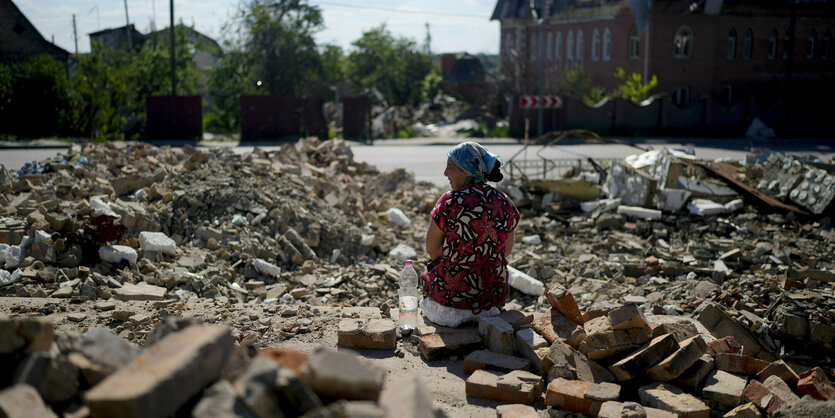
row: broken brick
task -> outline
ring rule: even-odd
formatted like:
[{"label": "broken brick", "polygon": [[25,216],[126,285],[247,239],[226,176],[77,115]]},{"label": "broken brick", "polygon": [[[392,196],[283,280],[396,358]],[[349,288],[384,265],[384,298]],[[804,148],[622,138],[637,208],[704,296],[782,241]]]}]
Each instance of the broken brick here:
[{"label": "broken brick", "polygon": [[491,351],[511,355],[515,353],[515,331],[512,325],[500,318],[494,317],[485,317],[478,320],[478,330],[482,337],[485,346]]},{"label": "broken brick", "polygon": [[642,404],[648,406],[676,413],[679,417],[696,418],[709,418],[711,412],[709,406],[699,399],[689,394],[685,393],[680,389],[667,383],[655,383],[639,388],[639,396]]},{"label": "broken brick", "polygon": [[464,373],[471,373],[476,370],[489,369],[509,372],[513,370],[528,370],[530,366],[530,361],[525,359],[504,354],[483,350],[478,350],[471,353],[464,358]]},{"label": "broken brick", "polygon": [[824,371],[819,367],[815,367],[803,373],[799,376],[799,380],[797,384],[797,391],[798,395],[802,396],[807,394],[818,400],[830,400],[835,398],[835,387],[829,380]]},{"label": "broken brick", "polygon": [[720,370],[714,370],[707,378],[702,393],[703,397],[708,400],[711,407],[719,410],[726,411],[730,410],[738,406],[742,401],[743,397],[743,393],[747,383],[747,377],[736,375]]},{"label": "broken brick", "polygon": [[592,320],[585,324],[586,332],[586,338],[579,344],[578,349],[590,359],[595,360],[602,360],[610,358],[619,354],[637,349],[646,343],[650,341],[650,334],[649,330],[640,328],[634,328],[614,330],[610,326],[608,317],[600,317]]},{"label": "broken brick", "polygon": [[532,324],[533,329],[542,336],[550,344],[557,340],[562,341],[576,348],[586,336],[585,332],[582,326],[571,320],[559,311],[555,309],[551,309],[545,314],[539,314],[535,315]]},{"label": "broken brick", "polygon": [[640,328],[645,330],[649,334],[653,333],[644,315],[640,310],[637,305],[632,304],[628,304],[615,309],[609,312],[608,316],[611,328],[616,330],[621,329]]},{"label": "broken brick", "polygon": [[707,353],[714,357],[718,354],[723,353],[738,353],[743,348],[736,340],[733,336],[727,336],[708,342],[707,345],[708,348]]},{"label": "broken brick", "polygon": [[547,299],[552,308],[557,310],[574,322],[579,324],[583,324],[583,317],[575,300],[570,291],[558,283],[554,283],[545,293]]},{"label": "broken brick", "polygon": [[679,349],[679,345],[673,334],[666,334],[653,339],[650,343],[640,349],[609,367],[609,369],[619,381],[624,381],[634,379],[651,367],[657,364],[672,354]]},{"label": "broken brick", "polygon": [[466,379],[465,391],[468,396],[498,400],[513,403],[530,404],[533,400],[541,395],[542,389],[542,381],[541,377],[525,371],[515,371],[505,374],[498,372],[482,370],[477,370]]},{"label": "broken brick", "polygon": [[374,349],[394,349],[396,346],[396,324],[390,319],[374,319],[366,320],[342,319],[339,324],[337,346],[345,348]]},{"label": "broken brick", "polygon": [[679,349],[656,365],[647,370],[647,376],[651,379],[657,381],[667,381],[676,378],[698,361],[701,356],[705,353],[706,345],[701,336],[696,336],[679,343]]},{"label": "broken brick", "polygon": [[762,382],[772,375],[778,376],[783,380],[794,385],[799,381],[799,377],[791,367],[782,360],[778,360],[770,364],[756,375],[757,379]]},{"label": "broken brick", "polygon": [[715,356],[715,368],[732,373],[738,373],[752,376],[756,375],[769,366],[770,363],[750,356],[737,354],[725,353],[720,353]]},{"label": "broken brick", "polygon": [[430,361],[436,360],[454,355],[466,354],[482,347],[482,338],[478,331],[474,329],[460,329],[458,330],[441,332],[434,334],[424,335],[417,338],[419,342],[418,347],[425,360]]},{"label": "broken brick", "polygon": [[782,408],[786,403],[783,399],[778,396],[760,382],[756,380],[750,380],[743,392],[745,399],[754,404],[758,408],[767,414],[771,414]]}]

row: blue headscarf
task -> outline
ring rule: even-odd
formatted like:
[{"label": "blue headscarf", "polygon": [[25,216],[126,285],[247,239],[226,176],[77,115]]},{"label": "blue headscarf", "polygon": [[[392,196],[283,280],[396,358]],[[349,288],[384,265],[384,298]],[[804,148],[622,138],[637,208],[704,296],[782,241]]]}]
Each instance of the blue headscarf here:
[{"label": "blue headscarf", "polygon": [[500,157],[487,151],[485,148],[476,142],[469,141],[458,144],[446,154],[453,161],[465,172],[473,177],[476,183],[484,182],[495,166],[502,167],[503,165]]}]

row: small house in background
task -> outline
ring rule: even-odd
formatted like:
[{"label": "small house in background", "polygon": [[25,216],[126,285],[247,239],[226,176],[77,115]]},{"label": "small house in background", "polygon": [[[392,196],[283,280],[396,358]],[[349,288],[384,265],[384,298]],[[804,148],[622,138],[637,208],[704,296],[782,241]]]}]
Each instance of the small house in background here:
[{"label": "small house in background", "polygon": [[106,49],[111,48],[117,50],[123,47],[130,47],[138,50],[146,40],[146,36],[137,31],[134,25],[130,25],[114,28],[105,29],[89,34],[91,49],[93,44],[97,42],[101,43]]},{"label": "small house in background", "polygon": [[19,62],[38,55],[47,54],[62,62],[69,60],[70,53],[45,39],[11,0],[0,0],[0,62]]},{"label": "small house in background", "polygon": [[484,68],[478,58],[467,53],[449,53],[441,55],[441,75],[443,79],[443,88],[447,93],[461,98],[468,102],[473,103],[479,102],[485,97],[486,75]]},{"label": "small house in background", "polygon": [[[191,27],[183,25],[177,25],[177,27],[185,31],[186,38],[194,47],[193,58],[196,68],[200,70],[211,69],[218,60],[222,57],[223,53],[221,48],[217,41],[199,32]],[[168,46],[169,38],[169,28],[165,28],[158,31],[149,33],[146,38],[159,42],[164,42]]]}]

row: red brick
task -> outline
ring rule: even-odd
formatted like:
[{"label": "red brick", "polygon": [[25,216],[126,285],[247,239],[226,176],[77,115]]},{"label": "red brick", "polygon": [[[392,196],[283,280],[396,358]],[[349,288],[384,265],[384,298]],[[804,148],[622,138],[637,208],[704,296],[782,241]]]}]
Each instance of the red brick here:
[{"label": "red brick", "polygon": [[802,397],[807,394],[818,400],[829,400],[835,398],[835,388],[828,378],[823,370],[818,366],[803,373],[799,376],[799,380],[797,384],[797,394]]},{"label": "red brick", "polygon": [[719,370],[714,370],[707,378],[702,393],[703,397],[708,400],[712,408],[724,411],[730,410],[740,405],[743,399],[743,392],[746,386],[747,380],[747,376],[736,375]]},{"label": "red brick", "polygon": [[731,353],[736,354],[743,348],[736,340],[733,336],[727,336],[708,342],[707,345],[708,349],[707,353],[714,357],[718,354],[723,353]]},{"label": "red brick", "polygon": [[647,375],[650,379],[658,381],[666,381],[676,378],[698,361],[705,352],[707,346],[701,336],[696,336],[679,343],[679,349],[656,365],[647,370]]},{"label": "red brick", "polygon": [[337,347],[346,348],[373,349],[394,349],[396,346],[396,327],[394,322],[390,319],[374,319],[366,320],[344,319],[339,322]]},{"label": "red brick", "polygon": [[763,382],[770,376],[774,375],[779,377],[786,382],[794,385],[799,381],[799,377],[791,367],[782,360],[779,360],[772,363],[756,375],[758,381]]},{"label": "red brick", "polygon": [[520,404],[509,404],[507,405],[500,405],[496,407],[497,418],[540,418],[540,416],[536,409],[528,405]]},{"label": "red brick", "polygon": [[496,317],[502,319],[508,323],[513,326],[514,330],[518,330],[524,328],[530,327],[533,320],[533,314],[526,314],[517,310],[510,310],[499,313]]},{"label": "red brick", "polygon": [[652,331],[644,315],[640,310],[637,305],[632,304],[628,304],[613,310],[609,312],[608,316],[612,329],[619,329],[642,328],[650,335]]},{"label": "red brick", "polygon": [[555,309],[551,309],[545,314],[539,314],[535,315],[532,325],[533,329],[542,336],[551,345],[556,339],[575,347],[585,338],[585,332],[582,326],[568,318],[559,311]]},{"label": "red brick", "polygon": [[431,361],[455,355],[467,354],[480,348],[482,344],[482,339],[477,330],[473,329],[459,329],[461,330],[447,331],[418,337],[419,342],[418,347],[426,361]]},{"label": "red brick", "polygon": [[602,317],[593,319],[585,324],[586,334],[586,338],[579,344],[578,349],[590,359],[595,360],[602,360],[607,359],[622,353],[632,351],[639,348],[651,340],[650,333],[647,329],[637,328],[622,329],[616,330],[611,329],[608,317]]},{"label": "red brick", "polygon": [[585,391],[592,383],[575,380],[569,380],[558,378],[549,383],[547,388],[545,398],[546,405],[561,409],[579,412],[589,415],[593,400],[584,398]]},{"label": "red brick", "polygon": [[667,334],[654,339],[648,344],[632,354],[609,367],[609,369],[619,381],[629,380],[637,377],[642,374],[648,369],[674,353],[680,347],[673,334]]},{"label": "red brick", "polygon": [[743,393],[744,398],[758,407],[761,410],[767,414],[772,414],[784,406],[785,402],[779,397],[757,380],[750,380]]},{"label": "red brick", "polygon": [[679,417],[686,418],[709,418],[711,413],[709,406],[697,398],[672,385],[665,383],[654,383],[640,388],[638,392],[642,404],[647,406],[677,413]]},{"label": "red brick", "polygon": [[725,353],[720,353],[715,356],[715,361],[714,368],[732,373],[738,373],[752,376],[756,375],[769,366],[769,362],[745,355]]},{"label": "red brick", "polygon": [[530,361],[525,359],[504,354],[483,350],[477,350],[466,356],[464,360],[464,373],[471,373],[476,370],[487,369],[503,371],[508,372],[514,370],[528,370],[530,366]]},{"label": "red brick", "polygon": [[557,310],[576,323],[581,324],[583,323],[583,318],[578,306],[571,292],[564,288],[561,284],[555,283],[545,293],[547,299],[552,307]]},{"label": "red brick", "polygon": [[474,397],[492,399],[513,403],[529,404],[536,398],[541,396],[542,386],[542,381],[541,377],[525,371],[514,371],[507,374],[483,370],[476,370],[466,381],[465,387],[466,395]]},{"label": "red brick", "polygon": [[265,355],[280,365],[293,371],[297,375],[298,375],[302,367],[306,362],[308,357],[306,353],[294,350],[275,347],[260,350],[259,355]]}]

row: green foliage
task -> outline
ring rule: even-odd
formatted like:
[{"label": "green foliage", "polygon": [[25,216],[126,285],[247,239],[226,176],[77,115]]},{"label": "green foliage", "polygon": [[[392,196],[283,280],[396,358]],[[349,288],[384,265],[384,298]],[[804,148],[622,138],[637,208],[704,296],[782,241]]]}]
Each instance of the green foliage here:
[{"label": "green foliage", "polygon": [[398,139],[401,139],[414,138],[418,136],[417,132],[412,126],[408,126],[403,129],[398,131],[397,136]]},{"label": "green foliage", "polygon": [[423,81],[432,68],[430,57],[423,53],[414,41],[406,38],[395,38],[384,24],[364,33],[361,38],[352,43],[353,49],[348,56],[345,65],[345,75],[356,88],[378,88],[388,105],[414,104],[420,101]]},{"label": "green foliage", "polygon": [[421,90],[421,98],[424,100],[431,100],[440,94],[442,90],[442,85],[443,79],[434,69],[426,74],[422,83]]},{"label": "green foliage", "polygon": [[[69,117],[67,111],[67,78],[65,65],[48,55],[40,55],[19,63],[5,64],[0,62],[0,126],[4,133],[30,137],[55,135],[68,123]],[[37,123],[30,123],[34,119]]]},{"label": "green foliage", "polygon": [[581,69],[571,70],[561,73],[557,81],[558,89],[562,95],[579,100],[588,95],[592,92],[592,90],[598,87],[590,75]]},{"label": "green foliage", "polygon": [[627,76],[623,68],[618,67],[614,77],[619,80],[623,81],[611,95],[627,99],[635,103],[639,103],[647,98],[647,93],[652,89],[657,86],[658,82],[657,78],[654,74],[648,82],[644,82],[641,75],[636,73]]},{"label": "green foliage", "polygon": [[241,95],[267,94],[265,90],[259,88],[256,77],[251,64],[250,57],[242,51],[229,51],[214,66],[209,83],[209,93],[214,102],[210,112],[216,116],[207,122],[204,126],[207,131],[218,132],[231,132],[238,129],[240,122],[240,99]]}]

